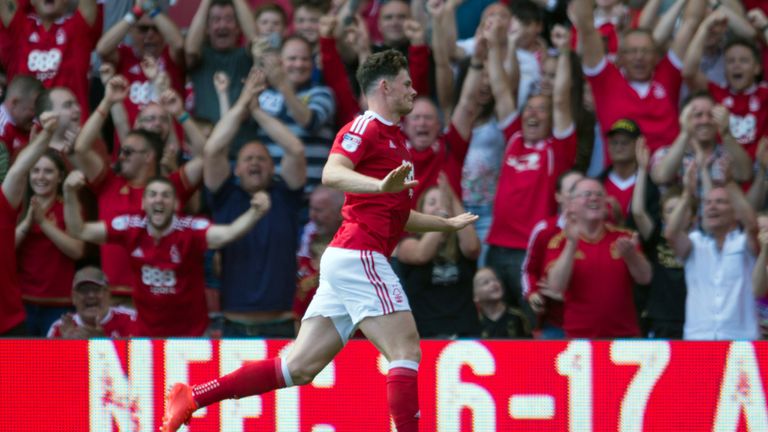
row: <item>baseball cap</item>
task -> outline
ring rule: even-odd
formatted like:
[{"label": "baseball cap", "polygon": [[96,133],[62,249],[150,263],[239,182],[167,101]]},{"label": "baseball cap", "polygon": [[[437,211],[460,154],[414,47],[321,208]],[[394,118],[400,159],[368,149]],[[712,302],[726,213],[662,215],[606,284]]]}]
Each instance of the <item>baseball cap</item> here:
[{"label": "baseball cap", "polygon": [[617,133],[623,133],[635,138],[639,137],[641,133],[640,129],[636,122],[630,119],[621,119],[615,122],[607,133],[607,137],[613,135]]},{"label": "baseball cap", "polygon": [[104,287],[108,285],[108,283],[104,274],[99,268],[90,266],[81,269],[76,273],[73,279],[73,289],[76,289],[80,286],[87,284],[93,284]]}]

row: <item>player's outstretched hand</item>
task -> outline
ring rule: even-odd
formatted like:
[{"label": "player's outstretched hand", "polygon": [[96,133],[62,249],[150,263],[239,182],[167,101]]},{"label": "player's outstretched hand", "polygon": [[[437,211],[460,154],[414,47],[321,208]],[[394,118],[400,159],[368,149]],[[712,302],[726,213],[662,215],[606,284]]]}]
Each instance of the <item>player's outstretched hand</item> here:
[{"label": "player's outstretched hand", "polygon": [[471,213],[462,213],[447,220],[452,228],[457,231],[478,220],[480,217]]},{"label": "player's outstretched hand", "polygon": [[412,188],[418,185],[418,181],[414,179],[410,175],[413,169],[413,164],[405,162],[403,164],[393,170],[380,182],[379,189],[381,192],[392,193],[400,192],[406,189]]}]

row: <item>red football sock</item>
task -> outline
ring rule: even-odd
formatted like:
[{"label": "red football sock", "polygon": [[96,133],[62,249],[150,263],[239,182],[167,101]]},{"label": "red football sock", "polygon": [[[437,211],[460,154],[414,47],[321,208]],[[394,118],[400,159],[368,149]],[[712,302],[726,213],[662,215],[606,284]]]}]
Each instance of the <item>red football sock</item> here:
[{"label": "red football sock", "polygon": [[260,394],[286,386],[282,373],[280,357],[261,361],[245,363],[242,367],[227,375],[206,383],[193,386],[193,397],[199,409],[225,399],[235,399]]},{"label": "red football sock", "polygon": [[387,377],[387,395],[390,414],[394,420],[398,432],[418,432],[419,428],[419,410],[417,376],[417,371],[413,369],[402,367],[390,368]]}]

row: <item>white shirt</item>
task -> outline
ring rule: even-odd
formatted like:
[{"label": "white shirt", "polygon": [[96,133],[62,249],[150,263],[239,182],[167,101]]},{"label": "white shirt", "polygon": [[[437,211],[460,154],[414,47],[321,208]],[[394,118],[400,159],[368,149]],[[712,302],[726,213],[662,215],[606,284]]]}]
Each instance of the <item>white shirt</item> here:
[{"label": "white shirt", "polygon": [[759,338],[756,308],[751,282],[751,276],[756,258],[748,251],[747,236],[740,230],[734,230],[726,235],[722,250],[718,250],[715,239],[700,231],[690,232],[689,237],[692,243],[692,248],[684,267],[687,287],[686,316],[684,327],[684,339],[705,340],[754,340]]}]

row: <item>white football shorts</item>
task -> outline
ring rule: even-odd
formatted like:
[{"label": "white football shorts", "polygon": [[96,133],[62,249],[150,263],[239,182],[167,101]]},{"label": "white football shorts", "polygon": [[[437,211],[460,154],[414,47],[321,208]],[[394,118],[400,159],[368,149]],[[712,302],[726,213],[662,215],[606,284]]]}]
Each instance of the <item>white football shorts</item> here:
[{"label": "white football shorts", "polygon": [[404,290],[385,256],[378,252],[328,247],[323,254],[320,264],[319,287],[302,320],[318,316],[329,317],[332,321],[345,344],[361,322],[366,317],[386,315],[398,311],[410,311],[410,307]]}]

